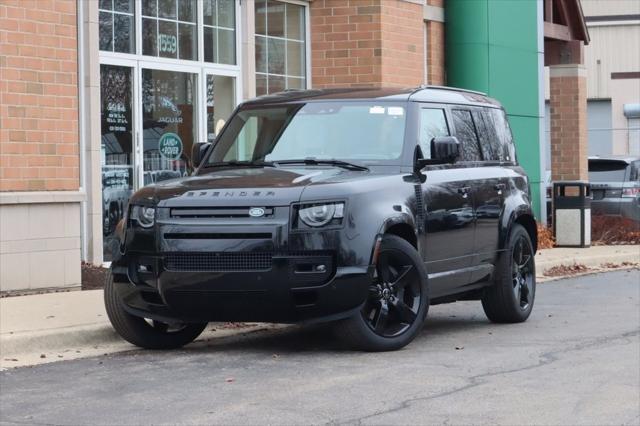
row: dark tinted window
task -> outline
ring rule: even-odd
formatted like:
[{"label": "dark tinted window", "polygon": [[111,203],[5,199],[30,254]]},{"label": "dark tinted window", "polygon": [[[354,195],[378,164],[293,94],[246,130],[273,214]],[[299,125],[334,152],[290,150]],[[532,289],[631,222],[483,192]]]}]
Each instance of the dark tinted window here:
[{"label": "dark tinted window", "polygon": [[453,119],[456,132],[456,136],[460,142],[461,146],[461,156],[463,161],[478,161],[482,159],[480,152],[478,136],[476,126],[472,117],[471,111],[467,110],[453,110]]},{"label": "dark tinted window", "polygon": [[516,162],[516,152],[511,130],[504,110],[500,109],[489,109],[490,114],[487,115],[492,118],[493,129],[495,129],[497,137],[500,142],[502,151],[501,156],[501,161],[510,162]]},{"label": "dark tinted window", "polygon": [[505,114],[503,110],[488,108],[483,108],[482,110],[474,113],[474,118],[478,127],[483,158],[488,161],[515,162],[515,148],[513,144],[511,132]]},{"label": "dark tinted window", "polygon": [[431,142],[433,138],[441,136],[448,136],[450,135],[444,111],[443,109],[421,108],[420,123],[420,131],[419,142],[425,159],[431,158]]},{"label": "dark tinted window", "polygon": [[624,182],[627,174],[628,167],[627,163],[623,161],[607,160],[589,160],[589,182]]}]

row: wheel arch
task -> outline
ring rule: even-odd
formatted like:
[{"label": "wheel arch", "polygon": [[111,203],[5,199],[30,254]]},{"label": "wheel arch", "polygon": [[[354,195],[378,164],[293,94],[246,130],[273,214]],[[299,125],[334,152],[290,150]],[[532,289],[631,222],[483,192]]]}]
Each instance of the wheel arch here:
[{"label": "wheel arch", "polygon": [[513,224],[518,224],[524,227],[527,232],[528,233],[532,243],[534,251],[534,253],[537,252],[538,243],[537,228],[537,224],[533,216],[530,214],[525,213],[518,216],[514,219]]}]

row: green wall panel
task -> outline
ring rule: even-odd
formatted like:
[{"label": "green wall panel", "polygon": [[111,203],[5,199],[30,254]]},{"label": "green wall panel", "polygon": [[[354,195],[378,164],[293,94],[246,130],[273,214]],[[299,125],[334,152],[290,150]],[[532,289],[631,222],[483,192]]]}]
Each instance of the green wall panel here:
[{"label": "green wall panel", "polygon": [[520,164],[524,167],[530,178],[536,215],[540,217],[539,195],[540,173],[540,125],[542,118],[539,111],[540,99],[539,83],[538,8],[537,0],[447,0],[445,5],[446,23],[446,53],[447,83],[451,86],[481,91],[499,100],[507,111],[513,132]]},{"label": "green wall panel", "polygon": [[[501,102],[509,114],[530,116],[537,117],[539,108],[538,99],[538,53],[529,51],[494,45],[490,45],[488,53],[489,59],[489,87],[488,94]],[[517,64],[517,69],[514,69],[514,64]]]}]

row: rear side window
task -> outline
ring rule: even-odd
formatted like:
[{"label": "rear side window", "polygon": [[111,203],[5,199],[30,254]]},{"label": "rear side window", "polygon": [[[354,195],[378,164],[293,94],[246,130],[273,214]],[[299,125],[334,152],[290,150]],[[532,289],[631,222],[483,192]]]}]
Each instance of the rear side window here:
[{"label": "rear side window", "polygon": [[460,142],[461,146],[461,156],[463,161],[479,161],[482,159],[479,146],[479,142],[477,129],[473,119],[471,111],[467,110],[453,110],[453,120],[456,132],[456,136]]},{"label": "rear side window", "polygon": [[445,114],[443,109],[426,108],[422,108],[420,114],[420,129],[419,142],[425,159],[431,158],[431,142],[433,138],[443,136],[449,136],[450,134]]},{"label": "rear side window", "polygon": [[624,182],[628,175],[627,171],[629,167],[627,163],[623,161],[607,160],[589,160],[589,182]]},{"label": "rear side window", "polygon": [[485,161],[515,162],[515,150],[512,139],[511,132],[503,110],[488,108],[484,108],[474,113],[474,118],[478,127],[483,157]]},{"label": "rear side window", "polygon": [[500,109],[489,109],[490,114],[487,115],[492,118],[494,128],[501,145],[501,161],[506,162],[516,162],[516,151],[510,126],[504,110]]}]

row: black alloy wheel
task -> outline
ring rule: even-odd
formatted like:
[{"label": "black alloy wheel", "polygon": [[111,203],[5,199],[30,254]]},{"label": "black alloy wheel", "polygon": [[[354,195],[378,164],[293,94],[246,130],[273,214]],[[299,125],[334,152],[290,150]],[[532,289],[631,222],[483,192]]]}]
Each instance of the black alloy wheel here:
[{"label": "black alloy wheel", "polygon": [[535,263],[534,251],[530,236],[523,226],[519,224],[513,224],[504,252],[500,255],[494,270],[494,283],[485,289],[482,298],[482,305],[487,316],[491,321],[499,323],[516,323],[525,321],[531,313],[534,304],[536,288]]},{"label": "black alloy wheel", "polygon": [[519,301],[520,308],[524,310],[528,309],[533,300],[534,292],[533,258],[532,249],[523,235],[519,235],[512,252],[512,265],[513,289],[516,301]]},{"label": "black alloy wheel", "polygon": [[379,254],[374,281],[369,290],[369,297],[363,309],[362,313],[367,323],[376,334],[383,337],[395,337],[405,332],[416,320],[421,298],[421,292],[420,277],[410,258],[406,254],[396,250],[383,250]]},{"label": "black alloy wheel", "polygon": [[359,312],[349,318],[336,323],[335,330],[343,341],[351,348],[368,351],[388,351],[400,349],[410,343],[418,334],[424,324],[429,306],[428,278],[424,262],[416,249],[411,243],[396,235],[384,235],[381,243],[374,273],[363,306]]}]

